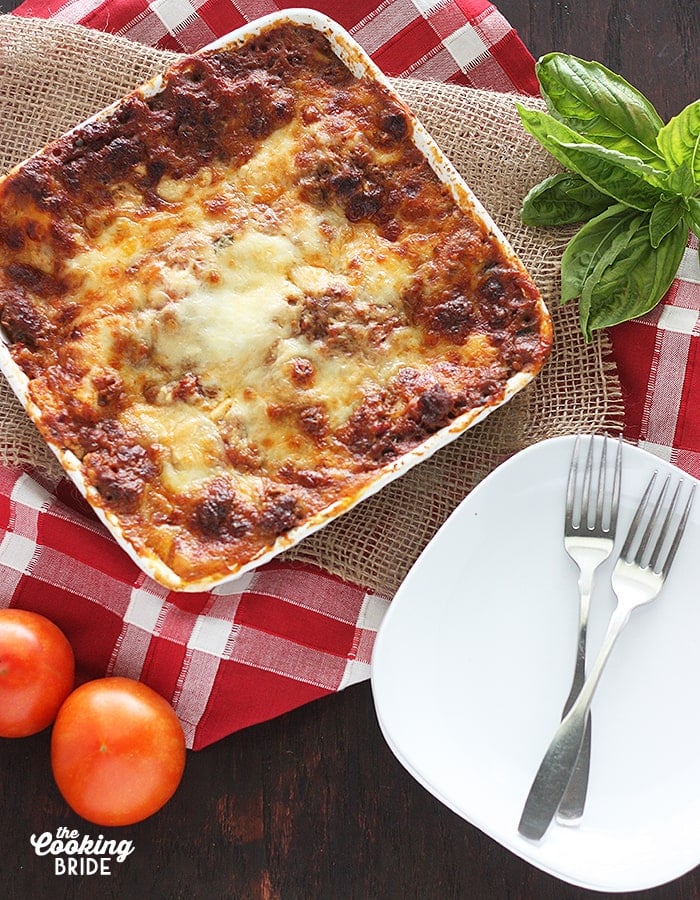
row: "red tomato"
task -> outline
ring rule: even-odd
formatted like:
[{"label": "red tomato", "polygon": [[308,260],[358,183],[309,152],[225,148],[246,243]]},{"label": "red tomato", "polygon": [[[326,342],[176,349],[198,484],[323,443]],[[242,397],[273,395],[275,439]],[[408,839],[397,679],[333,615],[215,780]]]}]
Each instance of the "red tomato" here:
[{"label": "red tomato", "polygon": [[74,686],[75,664],[73,651],[67,639],[59,627],[43,616],[26,610],[2,608],[0,612],[0,737],[25,737],[43,730],[53,722],[61,705]]},{"label": "red tomato", "polygon": [[180,783],[184,769],[186,752],[183,730],[173,709],[166,700],[145,684],[122,677],[108,677],[85,683],[71,694],[60,709],[53,728],[51,744],[51,763],[56,784],[69,806],[84,819],[102,826],[122,826],[141,821],[159,810],[171,797]]}]

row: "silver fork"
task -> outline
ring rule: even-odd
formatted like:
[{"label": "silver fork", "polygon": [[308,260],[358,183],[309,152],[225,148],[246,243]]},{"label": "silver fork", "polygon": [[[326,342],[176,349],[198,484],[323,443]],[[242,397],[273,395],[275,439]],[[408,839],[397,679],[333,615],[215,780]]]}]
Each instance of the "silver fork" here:
[{"label": "silver fork", "polygon": [[[580,437],[576,437],[568,476],[565,513],[564,544],[566,551],[579,568],[579,614],[576,662],[570,691],[563,709],[562,717],[566,715],[578,696],[585,681],[587,633],[590,604],[596,569],[611,555],[615,538],[620,494],[622,441],[618,440],[610,486],[607,455],[607,436],[603,438],[600,458],[594,478],[593,459],[595,439],[591,434],[582,477],[579,477],[579,461]],[[589,713],[577,761],[565,792],[557,811],[557,821],[561,824],[576,825],[582,817],[586,798],[590,765],[591,731],[591,718]],[[589,513],[595,498],[593,517]]]},{"label": "silver fork", "polygon": [[[671,480],[668,476],[648,516],[647,509],[656,478],[654,473],[639,504],[612,576],[612,584],[617,600],[601,649],[578,697],[558,728],[537,772],[524,807],[519,826],[520,833],[532,840],[539,840],[547,830],[566,788],[578,754],[592,699],[602,673],[616,640],[635,608],[650,602],[658,596],[669,572],[687,522],[695,490],[693,484],[680,515],[674,515],[681,492],[681,478],[665,511],[662,506]],[[649,553],[648,548],[653,539],[653,547]]]}]

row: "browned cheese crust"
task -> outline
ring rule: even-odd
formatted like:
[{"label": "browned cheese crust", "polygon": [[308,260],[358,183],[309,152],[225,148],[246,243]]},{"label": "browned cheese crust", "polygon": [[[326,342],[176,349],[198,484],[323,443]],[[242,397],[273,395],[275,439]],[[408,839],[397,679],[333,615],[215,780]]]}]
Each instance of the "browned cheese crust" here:
[{"label": "browned cheese crust", "polygon": [[242,46],[187,58],[168,72],[157,94],[135,92],[108,114],[74,130],[17,169],[0,184],[0,315],[14,359],[29,379],[29,396],[40,412],[37,424],[47,440],[79,458],[91,503],[112,513],[137,553],[156,556],[186,581],[225,575],[268,549],[278,537],[337,502],[348,507],[378,471],[466,412],[496,405],[516,373],[537,374],[550,350],[551,327],[537,290],[522,266],[509,257],[465,199],[459,205],[414,145],[411,116],[394,96],[371,78],[355,78],[334,54],[326,38],[311,28],[289,24],[275,26]]}]

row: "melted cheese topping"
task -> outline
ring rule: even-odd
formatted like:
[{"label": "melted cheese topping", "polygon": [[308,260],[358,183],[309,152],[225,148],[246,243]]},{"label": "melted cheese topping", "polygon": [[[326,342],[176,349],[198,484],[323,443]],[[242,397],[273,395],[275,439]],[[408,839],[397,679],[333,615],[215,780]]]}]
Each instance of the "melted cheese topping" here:
[{"label": "melted cheese topping", "polygon": [[[128,373],[127,383],[158,385],[155,404],[135,404],[126,419],[144,442],[166,446],[164,478],[170,490],[185,494],[225,466],[226,449],[210,419],[210,410],[175,397],[166,389],[187,374],[195,374],[205,393],[231,398],[224,415],[227,422],[245,423],[246,441],[260,449],[271,466],[279,466],[290,450],[280,421],[275,442],[270,443],[270,406],[287,406],[299,400],[300,389],[290,380],[289,367],[298,358],[313,365],[313,382],[303,391],[305,404],[324,404],[332,431],[348,420],[361,395],[364,382],[385,383],[406,363],[407,351],[420,354],[413,328],[393,327],[381,343],[371,344],[365,326],[403,318],[401,296],[413,273],[404,249],[380,238],[372,225],[351,226],[338,210],[317,210],[302,201],[294,191],[294,157],[301,142],[298,121],[272,135],[247,164],[233,172],[199,172],[193,179],[161,179],[157,193],[175,207],[145,220],[127,185],[116,192],[122,201],[112,221],[67,264],[68,271],[81,282],[83,292],[99,294],[104,309],[103,285],[112,281],[120,285],[113,298],[122,314],[86,325],[85,349],[93,341],[83,360],[99,373],[107,356],[126,343],[142,347],[138,366]],[[335,326],[351,343],[334,351],[323,339],[299,332],[299,307],[330,296],[339,298]],[[318,451],[310,444],[305,464],[313,467]],[[210,215],[212,204],[223,211],[216,219]]]}]

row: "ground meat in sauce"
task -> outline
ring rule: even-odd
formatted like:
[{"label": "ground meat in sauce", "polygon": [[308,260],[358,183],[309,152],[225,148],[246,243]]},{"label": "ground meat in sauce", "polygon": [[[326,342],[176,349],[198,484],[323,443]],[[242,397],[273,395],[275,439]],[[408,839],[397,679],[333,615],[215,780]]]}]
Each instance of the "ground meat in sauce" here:
[{"label": "ground meat in sauce", "polygon": [[447,365],[444,385],[434,372],[402,369],[392,383],[392,390],[368,395],[353,413],[344,427],[339,430],[337,436],[359,460],[364,460],[370,467],[380,465],[414,448],[428,437],[446,426],[464,411],[482,406],[501,396],[503,392],[502,379],[487,377],[460,378],[459,371]]},{"label": "ground meat in sauce", "polygon": [[447,336],[456,343],[463,343],[470,333],[475,332],[478,322],[478,312],[474,302],[458,289],[454,289],[449,295],[435,304],[430,306],[428,316],[428,330],[440,335]]},{"label": "ground meat in sauce", "polygon": [[115,372],[97,373],[93,378],[93,384],[97,393],[97,400],[98,406],[110,411],[112,415],[119,411],[126,396],[124,383],[120,375]]},{"label": "ground meat in sauce", "polygon": [[116,511],[127,514],[137,512],[146,483],[157,475],[157,469],[144,448],[138,445],[132,446],[114,446],[96,451],[84,459],[86,473],[107,504]]},{"label": "ground meat in sauce", "polygon": [[319,405],[313,405],[303,408],[298,412],[299,423],[301,431],[316,441],[321,441],[330,431],[327,413],[323,406]]},{"label": "ground meat in sauce", "polygon": [[277,489],[273,489],[265,496],[263,508],[259,521],[259,526],[262,533],[274,536],[280,535],[290,530],[298,524],[302,514],[296,498],[292,494],[282,493]]},{"label": "ground meat in sauce", "polygon": [[21,288],[11,288],[0,291],[0,323],[6,330],[12,342],[25,344],[28,348],[33,349],[51,334],[53,327],[49,318],[41,310],[38,306],[29,299]]},{"label": "ground meat in sauce", "polygon": [[487,335],[492,345],[498,348],[505,365],[504,380],[519,371],[532,360],[542,339],[537,294],[519,271],[498,267],[487,266],[481,276],[472,284],[444,286],[420,280],[414,281],[405,292],[402,299],[408,321],[423,327],[429,335],[447,339],[457,345],[463,344],[470,335]]},{"label": "ground meat in sauce", "polygon": [[314,489],[318,489],[332,485],[338,478],[338,474],[323,469],[317,470],[307,470],[295,468],[293,464],[288,464],[281,467],[278,473],[279,478],[285,482],[297,484],[303,487]]},{"label": "ground meat in sauce", "polygon": [[420,395],[416,401],[415,418],[419,426],[427,433],[433,433],[446,425],[452,416],[453,406],[453,399],[444,387],[439,384],[435,384]]},{"label": "ground meat in sauce", "polygon": [[253,508],[239,497],[232,486],[224,479],[215,479],[208,487],[206,495],[194,503],[190,524],[193,531],[205,538],[212,538],[224,541],[232,541],[249,532],[255,520],[255,514]]},{"label": "ground meat in sauce", "polygon": [[[439,212],[439,203],[432,204],[432,210],[422,201],[418,201],[416,191],[412,189],[412,183],[419,184],[429,166],[412,144],[407,144],[404,153],[409,158],[403,160],[400,169],[378,165],[366,151],[358,150],[331,166],[323,153],[300,154],[299,158],[301,195],[307,201],[323,209],[332,204],[337,204],[351,223],[370,222],[376,225],[381,236],[391,241],[398,240],[405,223],[417,224],[428,215]],[[447,191],[441,202],[447,201]],[[412,178],[412,171],[418,176]]]},{"label": "ground meat in sauce", "polygon": [[315,377],[316,371],[314,366],[310,359],[297,357],[291,361],[291,367],[290,377],[295,386],[303,389],[309,387],[313,384]]}]

